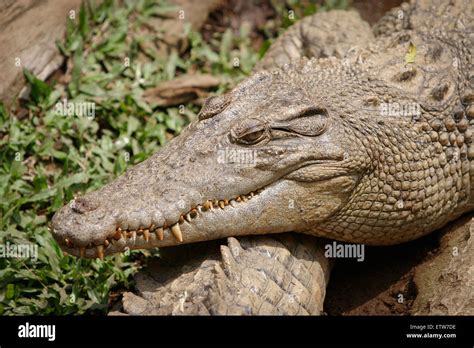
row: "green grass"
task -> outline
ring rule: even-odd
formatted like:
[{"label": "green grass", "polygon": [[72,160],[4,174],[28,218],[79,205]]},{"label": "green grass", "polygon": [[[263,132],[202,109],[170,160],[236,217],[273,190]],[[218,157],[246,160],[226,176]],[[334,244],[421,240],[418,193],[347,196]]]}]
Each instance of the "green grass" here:
[{"label": "green grass", "polygon": [[[82,5],[76,19],[68,22],[66,38],[57,45],[68,60],[65,81],[42,82],[25,69],[24,74],[31,91],[29,98],[20,111],[15,106],[8,110],[0,102],[0,245],[32,244],[38,246],[38,258],[0,258],[0,315],[106,313],[110,303],[109,295],[112,290],[131,288],[132,277],[149,257],[157,257],[157,251],[134,251],[124,255],[116,255],[102,260],[85,260],[63,255],[47,228],[54,212],[77,195],[97,189],[125,171],[129,167],[144,160],[175,135],[188,123],[196,117],[199,107],[191,104],[180,107],[159,108],[146,103],[142,97],[144,91],[162,81],[171,79],[192,69],[221,77],[222,83],[212,93],[220,94],[247,76],[264,50],[254,51],[248,38],[248,28],[243,26],[239,35],[234,35],[230,30],[216,35],[208,42],[204,41],[201,34],[188,30],[190,49],[183,57],[173,54],[166,58],[161,57],[150,43],[159,33],[151,31],[147,23],[169,10],[170,6],[163,1],[131,0],[118,1],[104,0],[97,7],[92,0]],[[58,113],[56,104],[65,98],[72,103],[95,102],[95,117],[77,116],[64,116]],[[297,2],[298,16],[314,13],[315,7],[307,8]],[[271,41],[276,33],[267,33]],[[281,19],[282,27],[290,24]]]}]

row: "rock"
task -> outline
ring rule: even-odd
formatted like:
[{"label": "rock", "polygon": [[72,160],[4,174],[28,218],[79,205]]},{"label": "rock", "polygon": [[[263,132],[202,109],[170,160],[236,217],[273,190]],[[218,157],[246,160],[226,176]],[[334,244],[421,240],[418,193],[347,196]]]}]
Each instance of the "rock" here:
[{"label": "rock", "polygon": [[440,239],[440,246],[434,255],[418,266],[415,271],[414,280],[418,293],[411,310],[413,315],[474,315],[474,233],[473,214],[469,214],[450,225]]}]

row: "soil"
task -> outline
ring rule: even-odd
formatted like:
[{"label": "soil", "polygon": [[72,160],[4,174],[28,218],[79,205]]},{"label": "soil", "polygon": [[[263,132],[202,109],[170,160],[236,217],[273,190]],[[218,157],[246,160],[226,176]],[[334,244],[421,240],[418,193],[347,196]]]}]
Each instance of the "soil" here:
[{"label": "soil", "polygon": [[[450,314],[449,309],[465,314],[472,312],[472,294],[465,294],[466,282],[463,275],[469,272],[460,268],[463,264],[472,262],[472,249],[466,246],[471,234],[471,226],[473,214],[469,213],[450,223],[438,231],[412,242],[388,247],[366,247],[365,262],[359,262],[352,260],[338,260],[331,274],[325,302],[325,310],[328,315],[379,315]],[[456,259],[453,253],[453,246],[462,251],[461,265],[455,264],[454,269],[450,266]],[[438,298],[441,291],[441,304]],[[450,304],[456,300],[460,303]]]},{"label": "soil", "polygon": [[352,3],[352,7],[358,11],[362,18],[366,21],[371,25],[375,24],[384,14],[392,8],[400,5],[404,0],[386,0],[382,1],[372,0],[354,0]]},{"label": "soil", "polygon": [[229,27],[234,35],[238,35],[241,28],[244,23],[249,25],[250,33],[249,33],[253,49],[258,50],[266,39],[265,30],[276,32],[278,25],[275,21],[277,14],[274,8],[268,0],[257,1],[258,5],[247,0],[233,0],[226,1],[217,9],[209,14],[208,18],[201,29],[202,34],[204,39],[209,42],[213,37],[215,33],[224,33]]},{"label": "soil", "polygon": [[440,232],[437,232],[415,241],[396,246],[382,247],[365,247],[365,262],[358,262],[353,259],[345,259],[337,260],[331,274],[325,302],[325,310],[328,315],[408,315],[417,294],[416,286],[413,282],[413,276],[418,265],[435,253],[439,245]]}]

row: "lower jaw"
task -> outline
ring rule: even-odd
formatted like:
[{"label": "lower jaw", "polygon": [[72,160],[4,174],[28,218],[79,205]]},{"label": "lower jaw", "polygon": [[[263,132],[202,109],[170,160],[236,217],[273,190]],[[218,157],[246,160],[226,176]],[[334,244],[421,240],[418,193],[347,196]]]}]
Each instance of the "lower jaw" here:
[{"label": "lower jaw", "polygon": [[[177,241],[173,235],[169,228],[164,230],[164,237],[162,241],[159,236],[154,233],[150,233],[147,241],[143,235],[134,238],[122,239],[110,244],[108,247],[103,249],[103,255],[100,256],[96,248],[87,248],[82,252],[77,248],[62,247],[65,252],[74,256],[86,258],[97,258],[131,250],[159,248],[212,240],[220,239],[232,236],[251,235],[273,233],[287,232],[288,229],[267,225],[268,226],[262,226],[253,219],[239,217],[242,221],[250,221],[244,225],[238,223],[224,224],[218,228],[209,228],[208,223],[185,223],[180,226],[182,234],[182,241]],[[234,214],[237,217],[238,212]]]}]

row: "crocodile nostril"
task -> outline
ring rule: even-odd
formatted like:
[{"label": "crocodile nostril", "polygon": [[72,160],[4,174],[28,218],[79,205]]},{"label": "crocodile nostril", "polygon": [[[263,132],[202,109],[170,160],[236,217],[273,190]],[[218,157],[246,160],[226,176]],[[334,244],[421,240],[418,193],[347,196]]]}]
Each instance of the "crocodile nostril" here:
[{"label": "crocodile nostril", "polygon": [[80,197],[72,201],[70,205],[72,210],[76,213],[83,214],[94,210],[98,208],[100,204],[96,201],[94,201],[84,197]]}]

